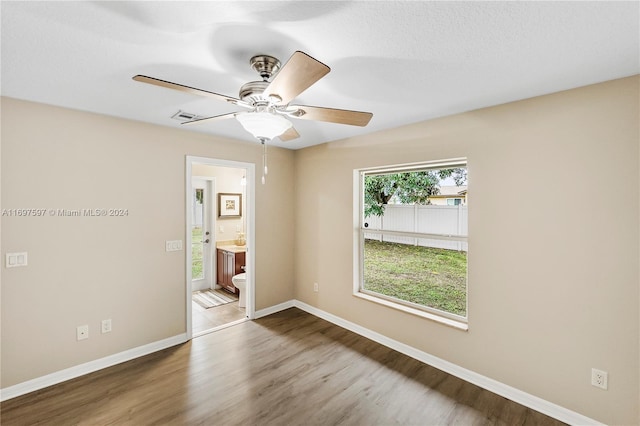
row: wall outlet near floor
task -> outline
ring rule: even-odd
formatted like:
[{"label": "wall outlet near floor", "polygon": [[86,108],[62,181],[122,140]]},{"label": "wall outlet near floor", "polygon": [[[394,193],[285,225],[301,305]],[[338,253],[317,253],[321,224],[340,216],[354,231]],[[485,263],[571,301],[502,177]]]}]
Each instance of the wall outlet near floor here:
[{"label": "wall outlet near floor", "polygon": [[106,320],[102,320],[101,327],[101,332],[104,333],[102,334],[111,332],[112,328],[112,323],[111,319],[104,319]]},{"label": "wall outlet near floor", "polygon": [[88,339],[89,335],[89,326],[87,325],[77,326],[77,341]]},{"label": "wall outlet near floor", "polygon": [[313,288],[314,292],[318,292],[319,290],[319,286],[317,282],[316,281],[313,285]]},{"label": "wall outlet near floor", "polygon": [[601,389],[608,390],[608,373],[594,368],[592,368],[591,379],[591,384],[596,387],[603,388]]}]

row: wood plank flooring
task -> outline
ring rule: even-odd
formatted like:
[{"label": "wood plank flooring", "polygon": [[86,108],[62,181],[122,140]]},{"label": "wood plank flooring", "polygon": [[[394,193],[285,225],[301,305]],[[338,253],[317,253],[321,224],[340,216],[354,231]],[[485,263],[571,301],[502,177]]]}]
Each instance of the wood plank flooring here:
[{"label": "wood plank flooring", "polygon": [[562,423],[475,386],[302,311],[294,308],[254,321],[248,321],[195,339],[190,342],[4,402],[0,405],[1,425],[334,425],[558,425]]}]

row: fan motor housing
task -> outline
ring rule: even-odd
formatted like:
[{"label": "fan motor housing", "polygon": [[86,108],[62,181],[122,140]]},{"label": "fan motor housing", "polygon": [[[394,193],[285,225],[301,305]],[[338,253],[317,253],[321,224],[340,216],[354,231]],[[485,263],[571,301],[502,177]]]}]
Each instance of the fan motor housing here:
[{"label": "fan motor housing", "polygon": [[239,98],[244,101],[252,105],[258,102],[263,101],[269,101],[262,96],[264,90],[268,87],[269,83],[265,81],[254,81],[244,84],[241,88],[239,94]]}]

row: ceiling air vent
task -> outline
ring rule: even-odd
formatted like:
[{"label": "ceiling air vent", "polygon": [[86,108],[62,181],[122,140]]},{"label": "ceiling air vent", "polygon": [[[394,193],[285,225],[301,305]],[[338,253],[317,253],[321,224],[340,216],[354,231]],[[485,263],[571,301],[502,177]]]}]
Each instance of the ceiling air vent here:
[{"label": "ceiling air vent", "polygon": [[186,112],[179,110],[178,112],[174,114],[171,118],[182,122],[189,121],[200,118],[198,115],[191,113]]}]

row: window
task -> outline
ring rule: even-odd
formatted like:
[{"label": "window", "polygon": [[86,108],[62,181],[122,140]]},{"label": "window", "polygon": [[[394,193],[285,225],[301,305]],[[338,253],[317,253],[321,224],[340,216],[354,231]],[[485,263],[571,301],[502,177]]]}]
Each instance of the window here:
[{"label": "window", "polygon": [[204,274],[203,265],[204,259],[203,255],[204,251],[203,234],[203,219],[205,216],[204,212],[205,210],[203,201],[204,197],[204,188],[193,188],[193,208],[192,231],[192,279],[204,279]]},{"label": "window", "polygon": [[358,275],[354,288],[356,296],[466,329],[467,305],[467,260],[468,244],[467,207],[461,198],[448,198],[446,205],[432,203],[430,198],[440,196],[440,187],[460,186],[466,190],[468,183],[465,158],[439,162],[374,169],[356,170],[355,175],[359,189],[356,254]]}]

